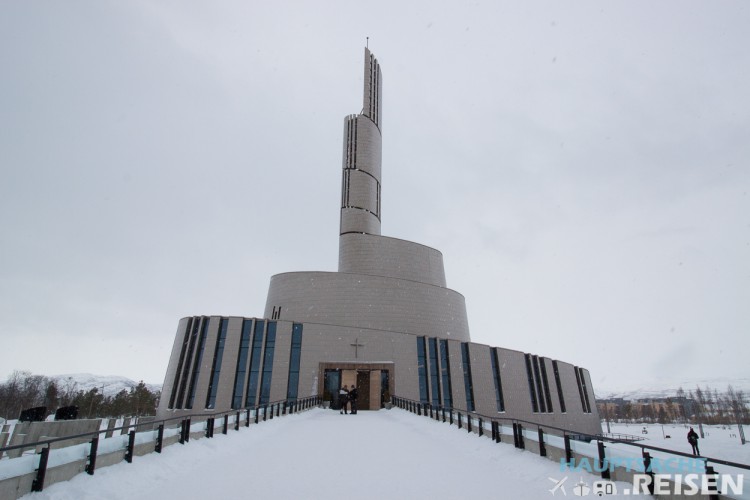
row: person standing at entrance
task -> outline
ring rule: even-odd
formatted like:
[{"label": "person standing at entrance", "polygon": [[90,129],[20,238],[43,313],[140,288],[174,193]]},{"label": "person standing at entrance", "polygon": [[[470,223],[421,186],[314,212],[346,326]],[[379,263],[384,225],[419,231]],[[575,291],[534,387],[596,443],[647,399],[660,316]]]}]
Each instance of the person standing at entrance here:
[{"label": "person standing at entrance", "polygon": [[689,428],[691,429],[687,435],[687,439],[690,444],[692,448],[692,452],[694,456],[700,456],[700,452],[698,446],[698,435],[693,428]]},{"label": "person standing at entrance", "polygon": [[353,385],[349,393],[349,399],[351,402],[351,413],[356,415],[357,411],[357,406],[358,392],[357,388]]},{"label": "person standing at entrance", "polygon": [[339,394],[340,414],[347,414],[347,406],[350,394],[348,390],[346,384],[339,390]]}]

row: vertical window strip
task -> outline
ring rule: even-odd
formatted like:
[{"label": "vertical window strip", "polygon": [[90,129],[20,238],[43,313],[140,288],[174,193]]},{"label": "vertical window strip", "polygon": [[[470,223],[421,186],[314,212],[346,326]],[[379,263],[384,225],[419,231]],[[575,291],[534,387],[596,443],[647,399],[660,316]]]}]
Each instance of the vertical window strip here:
[{"label": "vertical window strip", "polygon": [[172,388],[168,405],[168,408],[173,409],[177,392],[178,392],[178,386],[187,348],[189,342],[190,336],[189,336],[193,319],[194,318],[189,318],[186,324],[185,330],[183,334],[183,340],[181,348]]},{"label": "vertical window strip", "polygon": [[341,208],[345,208],[349,206],[349,184],[350,170],[344,170],[343,177],[344,177],[341,182],[343,185],[341,188]]},{"label": "vertical window strip", "polygon": [[356,143],[355,136],[356,118],[353,116],[349,123],[349,168],[351,169],[355,168],[356,161],[355,154],[355,149]]},{"label": "vertical window strip", "polygon": [[466,395],[467,411],[475,411],[474,397],[473,392],[473,386],[471,370],[469,347],[468,343],[461,343],[462,355],[462,360]]},{"label": "vertical window strip", "polygon": [[247,408],[256,406],[257,400],[258,379],[259,379],[263,339],[263,334],[265,322],[261,320],[256,320],[255,323],[250,359],[249,378],[247,386],[246,401],[245,406]]},{"label": "vertical window strip", "polygon": [[493,374],[493,378],[495,386],[497,412],[505,412],[501,375],[500,372],[499,356],[497,348],[490,348],[490,355]]},{"label": "vertical window strip", "polygon": [[194,364],[193,365],[193,371],[190,384],[188,401],[185,407],[187,409],[192,409],[196,393],[198,377],[199,378],[203,355],[205,347],[205,342],[207,334],[208,326],[210,322],[210,318],[206,317],[202,317],[201,322],[200,335]]},{"label": "vertical window strip", "polygon": [[545,413],[547,412],[545,401],[545,397],[542,386],[541,381],[538,358],[535,354],[532,358],[534,372],[537,392],[540,412]]},{"label": "vertical window strip", "polygon": [[293,324],[290,354],[289,373],[287,388],[287,401],[296,401],[298,396],[299,372],[301,352],[303,325],[298,323]]},{"label": "vertical window strip", "polygon": [[379,220],[381,217],[380,212],[381,190],[380,182],[378,180],[376,183],[376,215]]},{"label": "vertical window strip", "polygon": [[582,409],[585,414],[586,410],[586,406],[585,399],[583,394],[580,375],[578,367],[574,366],[574,370],[576,379],[576,383],[578,388],[580,400],[581,401]]},{"label": "vertical window strip", "polygon": [[197,317],[192,317],[192,330],[190,336],[189,344],[182,373],[179,392],[177,400],[177,408],[184,408],[185,402],[185,396],[187,388],[191,366],[191,360],[193,360],[193,355],[200,326],[201,318]]},{"label": "vertical window strip", "polygon": [[566,413],[566,408],[564,399],[563,394],[562,386],[559,373],[559,369],[557,361],[553,359],[553,368],[554,374],[560,406],[562,413]]},{"label": "vertical window strip", "polygon": [[433,338],[429,338],[428,342],[429,346],[429,368],[432,399],[432,404],[435,406],[440,406],[440,373],[438,367],[438,358],[437,339]]},{"label": "vertical window strip", "polygon": [[237,363],[235,373],[234,387],[232,399],[232,409],[237,409],[242,408],[242,401],[244,393],[244,389],[247,373],[248,352],[249,352],[253,321],[249,319],[244,319],[242,326],[239,351],[238,350]]},{"label": "vertical window strip", "polygon": [[537,401],[536,392],[534,386],[530,355],[528,354],[524,354],[526,366],[527,377],[530,394],[531,401],[532,405],[532,411],[537,414],[539,410]]},{"label": "vertical window strip", "polygon": [[219,332],[216,343],[214,354],[206,404],[206,409],[213,409],[215,406],[216,397],[219,384],[221,368],[227,331],[228,319],[223,317],[220,321]]},{"label": "vertical window strip", "polygon": [[270,402],[270,394],[272,379],[273,362],[274,358],[276,331],[277,322],[269,322],[267,330],[263,358],[263,367],[261,379],[261,387],[259,404],[263,405]]},{"label": "vertical window strip", "polygon": [[353,151],[352,164],[352,168],[357,168],[357,151],[358,129],[358,121],[356,117],[353,120]]},{"label": "vertical window strip", "polygon": [[452,399],[452,389],[450,371],[450,367],[448,347],[448,340],[440,339],[440,358],[442,380],[443,398],[443,406],[447,408],[453,408]]},{"label": "vertical window strip", "polygon": [[548,413],[552,413],[554,411],[552,403],[552,399],[550,391],[546,366],[545,358],[541,357],[539,362],[542,378],[542,382],[544,390],[546,402],[547,410]]},{"label": "vertical window strip", "polygon": [[583,369],[579,367],[580,373],[580,379],[581,383],[582,391],[584,395],[586,409],[585,410],[586,413],[591,413],[591,408],[585,378],[585,374]]},{"label": "vertical window strip", "polygon": [[425,347],[425,337],[417,337],[416,342],[417,340],[418,370],[418,377],[420,397],[420,401],[424,403],[428,402],[429,400],[427,381],[427,377]]}]

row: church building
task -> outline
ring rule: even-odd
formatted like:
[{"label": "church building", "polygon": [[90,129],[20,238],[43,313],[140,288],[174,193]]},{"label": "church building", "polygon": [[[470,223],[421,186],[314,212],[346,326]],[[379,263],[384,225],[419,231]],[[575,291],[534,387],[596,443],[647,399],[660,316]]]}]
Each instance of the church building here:
[{"label": "church building", "polygon": [[341,385],[358,387],[360,410],[381,410],[391,395],[487,416],[515,418],[593,435],[602,432],[590,376],[587,369],[538,355],[471,342],[464,296],[447,287],[441,252],[422,244],[381,235],[382,76],[378,60],[365,48],[363,112],[344,118],[338,272],[289,272],[272,276],[263,318],[212,316],[196,316],[180,319],[165,379],[157,419],[190,413],[225,412],[320,394],[335,407]]}]

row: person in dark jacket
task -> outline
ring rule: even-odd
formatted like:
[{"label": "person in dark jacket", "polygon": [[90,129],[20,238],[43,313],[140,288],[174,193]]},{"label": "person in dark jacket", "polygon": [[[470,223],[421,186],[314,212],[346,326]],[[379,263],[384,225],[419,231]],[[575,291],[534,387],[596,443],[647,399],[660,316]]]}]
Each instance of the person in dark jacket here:
[{"label": "person in dark jacket", "polygon": [[351,403],[351,411],[352,415],[357,413],[357,409],[358,391],[354,384],[349,392],[349,399]]},{"label": "person in dark jacket", "polygon": [[339,391],[339,402],[341,410],[340,411],[341,414],[347,414],[347,406],[349,398],[349,392],[345,384]]},{"label": "person in dark jacket", "polygon": [[691,428],[687,435],[687,439],[690,444],[692,448],[692,452],[694,456],[700,456],[700,452],[698,446],[698,434]]}]

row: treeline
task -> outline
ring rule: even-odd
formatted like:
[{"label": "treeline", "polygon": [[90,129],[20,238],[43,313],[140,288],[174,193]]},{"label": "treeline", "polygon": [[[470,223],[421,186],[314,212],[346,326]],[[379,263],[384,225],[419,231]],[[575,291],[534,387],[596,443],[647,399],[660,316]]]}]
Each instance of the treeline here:
[{"label": "treeline", "polygon": [[142,380],[130,390],[123,390],[113,396],[105,396],[98,387],[87,390],[80,389],[77,383],[71,380],[63,381],[40,375],[35,375],[25,371],[14,371],[4,383],[0,383],[0,417],[10,420],[18,418],[22,410],[33,407],[46,406],[48,414],[53,414],[57,408],[68,406],[78,406],[78,418],[91,418],[154,415],[160,393],[150,391]]},{"label": "treeline", "polygon": [[687,392],[680,388],[673,397],[631,400],[603,400],[598,402],[599,410],[601,418],[613,421],[624,421],[650,423],[695,423],[728,425],[741,423],[750,425],[750,414],[747,397],[742,390],[736,390],[730,385],[725,392],[720,392],[707,386],[702,389],[698,387]]}]

